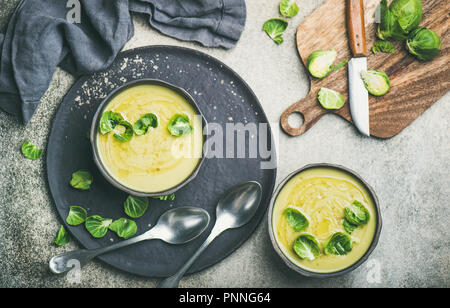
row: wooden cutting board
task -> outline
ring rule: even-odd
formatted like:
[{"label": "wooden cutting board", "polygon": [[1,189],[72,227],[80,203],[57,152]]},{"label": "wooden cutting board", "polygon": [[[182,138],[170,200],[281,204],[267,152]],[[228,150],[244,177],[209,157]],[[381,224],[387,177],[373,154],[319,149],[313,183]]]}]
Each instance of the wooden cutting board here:
[{"label": "wooden cutting board", "polygon": [[[364,0],[367,46],[369,50],[368,69],[378,69],[386,72],[391,80],[391,89],[388,94],[381,97],[370,96],[369,102],[370,116],[370,131],[372,136],[383,138],[389,138],[396,135],[417,118],[428,108],[448,91],[450,87],[450,59],[449,54],[450,34],[449,23],[450,2],[445,0],[430,0],[422,1],[423,9],[423,20],[420,25],[431,29],[441,36],[442,44],[442,49],[439,55],[431,61],[425,62],[420,62],[408,53],[404,41],[394,41],[396,50],[395,54],[381,53],[373,54],[371,50],[376,39],[375,11],[380,1],[376,0]],[[348,100],[348,89],[347,66],[321,79],[311,78],[311,89],[307,96],[288,108],[281,116],[281,126],[286,133],[293,136],[297,136],[307,131],[325,114],[329,112],[334,112],[352,123]],[[348,42],[346,22],[346,0],[328,0],[308,17],[303,22],[297,29],[297,46],[302,62],[306,65],[308,56],[315,50],[334,48],[338,54],[336,64],[351,58],[351,54]],[[342,93],[346,98],[347,102],[342,109],[336,111],[324,110],[317,101],[317,92],[323,87],[333,89]],[[304,121],[302,126],[298,128],[291,127],[288,122],[288,117],[293,113],[299,113],[303,115]]]}]

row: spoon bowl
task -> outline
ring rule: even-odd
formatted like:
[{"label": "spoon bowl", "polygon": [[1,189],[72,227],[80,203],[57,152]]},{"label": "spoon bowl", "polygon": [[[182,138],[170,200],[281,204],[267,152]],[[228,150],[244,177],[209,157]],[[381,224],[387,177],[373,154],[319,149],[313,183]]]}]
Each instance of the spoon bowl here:
[{"label": "spoon bowl", "polygon": [[237,228],[247,224],[257,211],[261,198],[261,187],[259,183],[253,181],[240,184],[230,189],[219,201],[216,209],[217,223],[226,224],[227,228]]},{"label": "spoon bowl", "polygon": [[180,207],[167,211],[159,218],[157,223],[151,232],[157,232],[160,239],[170,244],[184,244],[194,239],[202,233],[206,229],[209,224],[210,218],[209,213],[202,209],[193,207]]}]

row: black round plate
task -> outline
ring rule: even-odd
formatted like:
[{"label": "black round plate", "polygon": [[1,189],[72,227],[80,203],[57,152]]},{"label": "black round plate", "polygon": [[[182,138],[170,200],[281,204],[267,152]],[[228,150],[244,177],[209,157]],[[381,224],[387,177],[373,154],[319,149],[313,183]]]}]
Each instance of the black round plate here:
[{"label": "black round plate", "polygon": [[[203,113],[208,123],[217,123],[224,127],[226,123],[269,123],[258,100],[250,88],[235,72],[219,61],[203,53],[190,49],[172,46],[150,46],[122,52],[109,69],[79,79],[64,98],[56,114],[49,139],[47,153],[47,172],[50,190],[59,214],[65,226],[82,245],[89,249],[101,247],[121,240],[111,231],[102,239],[95,239],[81,226],[68,226],[65,222],[70,205],[79,205],[87,209],[89,215],[96,214],[106,218],[118,219],[125,216],[123,205],[127,195],[111,185],[102,177],[94,163],[91,147],[87,135],[96,109],[109,92],[130,81],[143,78],[159,79],[183,88],[193,96]],[[240,228],[226,231],[215,240],[190,269],[189,273],[197,272],[217,263],[233,252],[249,238],[263,217],[269,204],[276,178],[276,169],[261,169],[261,162],[266,161],[258,156],[258,158],[227,159],[223,158],[206,159],[197,177],[190,183],[177,192],[175,201],[165,201],[150,199],[149,209],[144,216],[136,220],[139,234],[143,233],[155,224],[161,214],[172,207],[191,205],[207,209],[212,218],[210,226],[200,237],[187,244],[175,246],[156,240],[143,242],[100,256],[101,260],[119,269],[142,276],[155,277],[166,277],[174,273],[193,254],[210,232],[214,222],[216,205],[222,194],[234,185],[251,180],[259,182],[263,188],[262,200],[257,213],[250,223]],[[89,169],[93,175],[94,180],[90,191],[78,191],[69,185],[72,173],[81,169]],[[266,142],[270,145],[273,134],[269,133]]]}]

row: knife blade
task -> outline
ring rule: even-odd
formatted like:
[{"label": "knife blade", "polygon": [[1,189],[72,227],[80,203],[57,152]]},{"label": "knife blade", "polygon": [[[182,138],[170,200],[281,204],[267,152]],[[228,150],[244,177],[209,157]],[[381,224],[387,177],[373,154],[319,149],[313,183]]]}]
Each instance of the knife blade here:
[{"label": "knife blade", "polygon": [[353,57],[348,64],[349,98],[351,115],[354,123],[358,130],[364,135],[370,137],[369,103],[369,95],[367,90],[365,87],[361,77],[361,71],[367,70],[367,51],[365,35],[364,13],[363,0],[347,0],[347,18],[349,42]]}]

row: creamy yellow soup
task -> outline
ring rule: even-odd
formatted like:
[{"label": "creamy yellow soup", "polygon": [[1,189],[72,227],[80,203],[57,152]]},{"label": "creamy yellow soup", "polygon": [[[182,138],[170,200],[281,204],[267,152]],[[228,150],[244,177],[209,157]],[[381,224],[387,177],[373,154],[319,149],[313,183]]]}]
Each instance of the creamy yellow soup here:
[{"label": "creamy yellow soup", "polygon": [[[296,265],[311,272],[326,273],[336,272],[345,269],[359,260],[369,248],[375,233],[376,225],[376,213],[374,203],[367,189],[362,185],[358,179],[347,173],[333,168],[312,168],[304,171],[291,178],[282,189],[276,199],[273,212],[273,228],[276,240],[284,255]],[[367,225],[359,226],[350,236],[353,243],[353,248],[346,256],[324,255],[324,244],[334,233],[341,232],[346,233],[343,226],[344,218],[344,208],[356,200],[360,202],[369,210],[370,219]],[[293,248],[294,242],[301,233],[309,233],[315,236],[319,243],[322,253],[312,261],[299,258]],[[296,233],[288,223],[283,211],[289,207],[296,209],[303,213],[310,223],[307,229]]]},{"label": "creamy yellow soup", "polygon": [[[171,89],[157,85],[137,85],[121,92],[113,98],[103,111],[119,112],[124,119],[134,125],[144,114],[153,113],[158,117],[158,127],[150,128],[146,134],[139,136],[135,134],[129,142],[120,142],[113,137],[113,132],[102,135],[99,131],[96,143],[100,159],[109,174],[118,182],[126,187],[139,192],[150,193],[162,192],[177,186],[193,173],[201,159],[203,146],[202,119],[186,99]],[[180,137],[172,136],[168,130],[168,123],[175,114],[184,114],[189,117],[193,130],[190,134]]]}]

